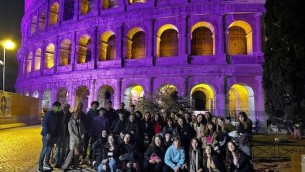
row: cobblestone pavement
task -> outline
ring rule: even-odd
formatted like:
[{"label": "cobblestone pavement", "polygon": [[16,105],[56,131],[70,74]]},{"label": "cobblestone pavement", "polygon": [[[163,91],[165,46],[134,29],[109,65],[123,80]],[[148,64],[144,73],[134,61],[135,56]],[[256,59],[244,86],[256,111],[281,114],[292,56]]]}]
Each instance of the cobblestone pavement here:
[{"label": "cobblestone pavement", "polygon": [[[37,126],[23,127],[10,129],[0,130],[0,172],[35,172],[37,169],[37,164],[42,145],[40,133],[41,129],[40,125],[35,125]],[[290,171],[290,162],[281,162],[265,163],[259,162],[254,164],[256,171],[266,171],[267,169],[282,172],[286,172]],[[83,164],[81,171],[86,172],[94,172],[91,168]],[[56,172],[60,171],[59,169],[55,169],[52,171]]]},{"label": "cobblestone pavement", "polygon": [[30,170],[38,161],[38,157],[41,150],[42,143],[41,142],[41,136],[40,134],[41,128],[38,124],[37,126],[25,127],[21,127],[17,128],[0,130],[0,172],[22,172]]}]

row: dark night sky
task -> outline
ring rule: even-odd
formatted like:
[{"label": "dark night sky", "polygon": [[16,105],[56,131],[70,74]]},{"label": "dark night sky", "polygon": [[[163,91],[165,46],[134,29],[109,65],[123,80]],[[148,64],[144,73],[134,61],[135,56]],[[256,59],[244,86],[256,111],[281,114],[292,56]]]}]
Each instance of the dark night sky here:
[{"label": "dark night sky", "polygon": [[[21,43],[21,29],[20,29],[22,17],[24,13],[24,0],[0,0],[0,41],[2,41],[6,39],[10,39],[14,41],[16,44],[16,48],[13,50],[8,50],[6,53],[6,79],[5,85],[6,91],[15,92],[14,83],[15,85],[18,69],[17,61],[16,56],[16,54]],[[2,75],[3,73],[2,66],[0,66],[0,82],[1,80],[0,86],[1,91],[3,86],[2,81]],[[3,48],[1,45],[0,54],[0,59],[3,60]]]}]

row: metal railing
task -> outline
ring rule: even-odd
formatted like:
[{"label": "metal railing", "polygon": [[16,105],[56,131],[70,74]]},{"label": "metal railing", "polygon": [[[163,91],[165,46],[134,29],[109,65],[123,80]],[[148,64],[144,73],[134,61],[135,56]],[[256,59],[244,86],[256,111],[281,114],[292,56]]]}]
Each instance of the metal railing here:
[{"label": "metal railing", "polygon": [[292,154],[299,153],[305,153],[305,144],[272,144],[274,145],[266,144],[254,144],[252,147],[252,158],[256,160],[261,159],[268,159],[272,160],[283,159],[290,159],[292,155]]}]

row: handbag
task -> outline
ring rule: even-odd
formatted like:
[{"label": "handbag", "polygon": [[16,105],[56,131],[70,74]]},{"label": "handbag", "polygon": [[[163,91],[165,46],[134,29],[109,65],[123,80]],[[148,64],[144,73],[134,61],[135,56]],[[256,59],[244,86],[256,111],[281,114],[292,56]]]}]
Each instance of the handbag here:
[{"label": "handbag", "polygon": [[151,160],[155,161],[161,159],[154,153],[150,156],[150,160]]}]

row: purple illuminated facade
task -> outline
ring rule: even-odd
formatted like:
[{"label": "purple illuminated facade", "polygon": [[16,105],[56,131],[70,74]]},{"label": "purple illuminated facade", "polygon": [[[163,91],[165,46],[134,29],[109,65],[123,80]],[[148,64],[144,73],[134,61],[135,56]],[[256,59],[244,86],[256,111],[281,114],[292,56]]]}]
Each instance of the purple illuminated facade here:
[{"label": "purple illuminated facade", "polygon": [[141,97],[147,95],[155,95],[165,87],[178,91],[180,95],[189,96],[196,110],[208,110],[217,115],[223,116],[228,115],[233,116],[241,110],[246,111],[252,119],[258,118],[264,121],[264,98],[262,86],[262,68],[263,56],[262,49],[263,35],[262,16],[265,11],[263,0],[136,0],[25,0],[25,13],[22,23],[22,45],[18,53],[19,71],[16,86],[17,92],[42,99],[42,106],[49,107],[53,101],[69,102],[74,108],[78,101],[84,102],[86,109],[92,100],[97,100],[103,105],[107,99],[111,99],[116,108],[121,101],[128,105],[135,103]]}]

